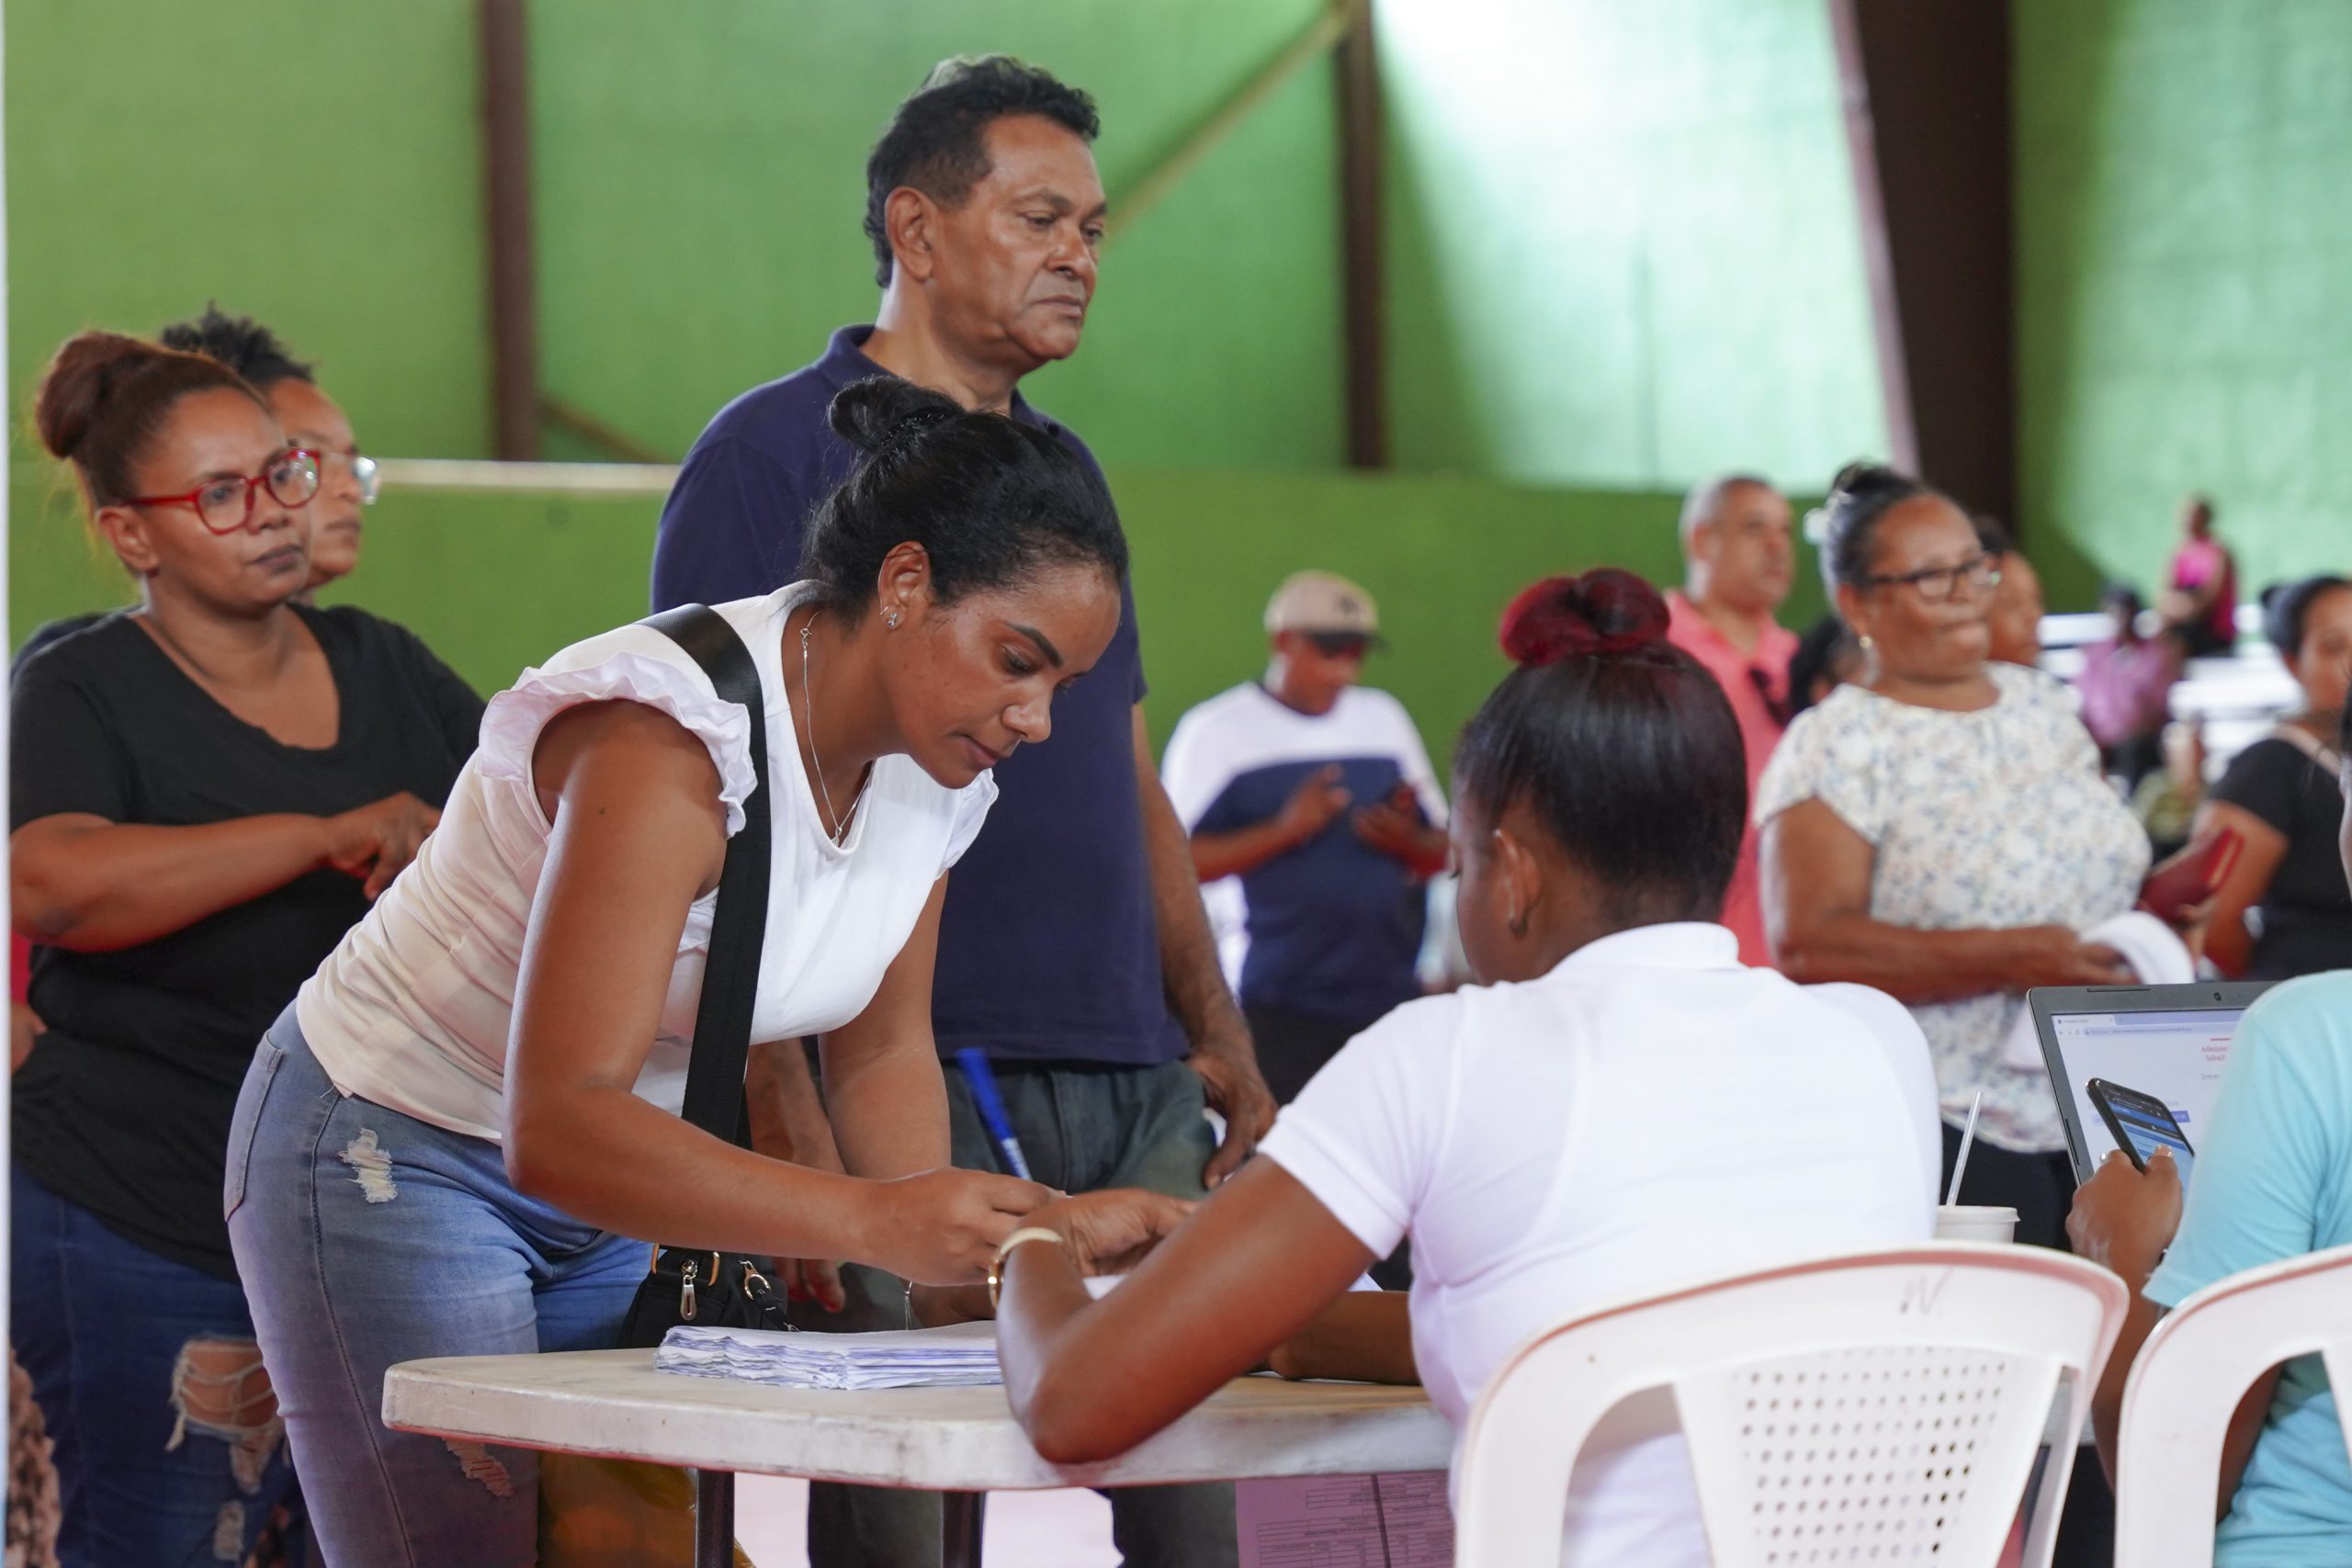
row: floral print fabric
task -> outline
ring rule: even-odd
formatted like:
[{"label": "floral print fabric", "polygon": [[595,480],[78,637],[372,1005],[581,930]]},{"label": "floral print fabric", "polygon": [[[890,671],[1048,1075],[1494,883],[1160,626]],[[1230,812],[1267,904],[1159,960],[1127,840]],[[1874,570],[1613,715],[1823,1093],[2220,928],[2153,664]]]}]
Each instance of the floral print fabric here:
[{"label": "floral print fabric", "polygon": [[[1968,714],[1909,705],[1849,683],[1793,722],[1759,783],[1754,815],[1758,825],[1809,798],[1820,800],[1876,850],[1869,913],[1885,923],[1925,930],[1974,930],[2062,924],[2081,932],[2132,908],[2151,859],[2145,832],[2100,776],[2097,750],[2062,684],[2039,671],[2000,664],[1986,667],[2000,694],[1994,705]],[[2024,1005],[2021,992],[2006,990],[1912,1007],[1934,1056],[1942,1116],[1959,1124],[1980,1088],[1984,1095],[1978,1135],[2014,1152],[2050,1152],[2064,1147],[2062,1123],[2046,1073],[2003,1062],[2002,1046]]]}]

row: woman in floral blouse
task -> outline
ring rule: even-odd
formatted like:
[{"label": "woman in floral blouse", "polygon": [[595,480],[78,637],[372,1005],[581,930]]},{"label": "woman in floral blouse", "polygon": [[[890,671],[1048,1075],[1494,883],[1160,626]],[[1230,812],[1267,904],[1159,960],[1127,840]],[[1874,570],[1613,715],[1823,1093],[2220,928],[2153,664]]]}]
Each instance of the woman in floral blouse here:
[{"label": "woman in floral blouse", "polygon": [[1962,1201],[2017,1207],[2019,1240],[2059,1247],[2073,1184],[2057,1105],[2045,1072],[2004,1057],[2028,987],[2127,982],[2132,976],[2115,952],[2079,934],[2132,908],[2150,860],[2146,835],[2099,775],[2098,752],[2060,683],[2034,670],[1987,662],[1986,607],[1998,575],[1964,513],[1947,498],[1887,468],[1855,466],[1841,475],[1822,513],[1822,550],[1840,613],[1865,649],[1866,671],[1792,723],[1760,784],[1754,811],[1760,827],[1767,923],[1779,967],[1798,982],[1856,981],[1887,992],[1911,1007],[1932,1047],[1945,1129],[1947,1175],[1970,1106],[1981,1090],[1984,1107]]}]

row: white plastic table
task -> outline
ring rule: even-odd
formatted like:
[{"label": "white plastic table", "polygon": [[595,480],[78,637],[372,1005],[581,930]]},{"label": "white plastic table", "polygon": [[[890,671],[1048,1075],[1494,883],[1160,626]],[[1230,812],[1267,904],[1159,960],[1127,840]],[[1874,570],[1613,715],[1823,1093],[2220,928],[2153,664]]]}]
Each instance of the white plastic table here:
[{"label": "white plastic table", "polygon": [[1445,1469],[1452,1454],[1453,1430],[1419,1389],[1243,1378],[1130,1452],[1100,1465],[1060,1467],[1043,1461],[1012,1418],[1001,1387],[912,1389],[856,1393],[793,1390],[655,1371],[650,1349],[439,1359],[394,1366],[386,1380],[382,1417],[394,1429],[539,1450],[648,1461],[689,1469],[695,1478],[695,1568],[731,1568],[735,1475],[746,1472],[944,1492],[943,1568],[980,1568],[980,1495],[989,1491],[1093,1487]]}]

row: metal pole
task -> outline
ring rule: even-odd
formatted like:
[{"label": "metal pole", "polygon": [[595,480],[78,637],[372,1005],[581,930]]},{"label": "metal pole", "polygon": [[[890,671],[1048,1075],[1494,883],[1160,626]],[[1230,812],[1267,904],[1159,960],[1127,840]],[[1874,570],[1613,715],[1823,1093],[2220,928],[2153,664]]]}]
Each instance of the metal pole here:
[{"label": "metal pole", "polygon": [[539,399],[536,333],[535,258],[526,0],[479,0],[487,293],[492,345],[494,455],[507,460],[533,460],[539,456]]},{"label": "metal pole", "polygon": [[1371,0],[1348,0],[1348,27],[1339,44],[1337,58],[1343,328],[1347,460],[1350,468],[1383,469],[1389,464],[1387,387],[1385,339],[1385,282],[1383,214],[1383,118]]},{"label": "metal pole", "polygon": [[695,1568],[733,1568],[735,1539],[735,1477],[732,1472],[697,1469],[690,1472],[695,1486]]},{"label": "metal pole", "polygon": [[1294,76],[1331,51],[1346,31],[1351,0],[1336,0],[1330,8],[1321,13],[1269,65],[1239,88],[1132,187],[1114,194],[1110,237],[1114,242],[1181,183],[1213,149]]},{"label": "metal pole", "polygon": [[942,1495],[942,1568],[981,1568],[984,1529],[985,1494],[970,1492],[946,1492]]},{"label": "metal pole", "polygon": [[1869,293],[1890,462],[1906,472],[1918,472],[1919,449],[1904,338],[1894,253],[1889,238],[1886,208],[1857,0],[1826,0],[1839,71],[1842,105],[1866,282]]}]

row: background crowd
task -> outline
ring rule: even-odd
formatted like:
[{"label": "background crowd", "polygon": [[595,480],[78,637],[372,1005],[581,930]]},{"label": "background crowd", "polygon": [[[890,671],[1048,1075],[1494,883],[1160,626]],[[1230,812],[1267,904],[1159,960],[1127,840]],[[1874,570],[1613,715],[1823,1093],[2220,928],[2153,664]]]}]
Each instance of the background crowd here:
[{"label": "background crowd", "polygon": [[[2331,1158],[2352,1133],[2352,892],[2346,869],[2352,579],[2322,574],[2243,592],[2212,500],[2187,498],[2172,557],[2102,593],[2103,636],[2052,649],[2030,545],[1924,477],[1866,462],[1824,476],[1817,507],[1731,467],[1654,522],[1679,542],[1682,581],[1652,585],[1589,558],[1503,617],[1509,674],[1439,774],[1409,708],[1376,683],[1384,660],[1412,661],[1344,553],[1232,594],[1264,604],[1265,672],[1189,710],[1158,749],[1143,720],[1148,647],[1193,628],[1139,624],[1111,490],[1077,432],[1023,398],[1023,377],[1079,352],[1104,236],[1092,102],[1041,71],[997,58],[946,67],[897,109],[871,156],[865,226],[883,289],[879,310],[716,412],[682,468],[653,536],[650,608],[725,604],[768,640],[771,754],[807,810],[793,896],[890,911],[866,988],[938,1050],[988,1052],[1035,1179],[1063,1194],[1142,1188],[1189,1203],[1232,1184],[1185,1245],[1255,1232],[1295,1237],[1297,1314],[1238,1314],[1165,1396],[1285,1338],[1332,1278],[1479,1277],[1521,1245],[1472,1195],[1536,1179],[1545,1093],[1628,1108],[1610,1136],[1555,1152],[1622,1224],[1643,1223],[1642,1065],[1578,1081],[1475,1054],[1574,1032],[1568,980],[1622,1031],[1643,1031],[1644,975],[1686,968],[1711,1040],[1771,1043],[1690,1061],[1813,1151],[1806,1192],[1894,1181],[1808,1241],[1901,1239],[1977,1116],[1962,1201],[2016,1206],[2021,1242],[2087,1250],[2165,1303],[2225,1271],[2352,1238]],[[321,377],[266,326],[213,308],[148,337],[84,332],[57,347],[33,414],[137,602],[32,634],[11,683],[15,1066],[10,1331],[62,1482],[62,1562],[277,1561],[318,1533],[331,1561],[530,1559],[533,1525],[502,1506],[529,1475],[523,1455],[455,1456],[371,1424],[384,1367],[417,1355],[609,1343],[650,1234],[699,1245],[678,1213],[615,1193],[596,1153],[653,1146],[639,1090],[685,1039],[666,1006],[741,801],[741,739],[679,663],[619,632],[551,657],[488,705],[409,631],[314,590],[355,573],[379,473]],[[2187,1218],[2162,1171],[2079,1201],[2047,1074],[2011,1048],[2028,988],[2132,980],[2117,929],[2154,867],[2231,833],[2244,848],[2210,900],[2165,913],[2188,960],[2219,976],[2293,982],[2249,1019],[2264,1096],[2303,1085],[2293,1169],[2258,1171],[2247,1109],[2218,1122]],[[750,1070],[752,1145],[807,1187],[676,1139],[682,1190],[732,1170],[783,1207],[953,1165],[990,1179],[909,1189],[973,1248],[1056,1207],[1012,1177],[961,1077],[945,1075],[939,1138],[876,1110],[908,1065],[811,976],[851,957],[798,952]],[[534,1023],[526,953],[603,953],[540,931],[572,851],[547,816],[612,781],[632,809],[686,808],[666,884],[588,863],[686,935],[636,958],[643,990]],[[892,1327],[970,1259],[850,1221],[708,1238],[788,1258],[806,1327]],[[2279,1540],[2352,1541],[2352,1483],[2308,1368],[2287,1371],[2223,1531],[2256,1562]],[[935,1499],[820,1487],[809,1527],[816,1562],[905,1563],[937,1547]],[[1231,1561],[1229,1487],[1116,1493],[1117,1538],[1130,1563]],[[2260,649],[2292,678],[2293,701],[2224,749],[2174,698]],[[1422,1315],[1419,1371],[1457,1416],[1498,1354],[1489,1331]],[[1478,1063],[1491,1169],[1432,1155],[1449,1052]],[[515,1031],[649,1023],[586,1080],[505,1040]],[[1638,1466],[1589,1527],[1626,1553],[1679,1494]],[[1053,1311],[1042,1278],[1018,1286],[1041,1364],[1122,1365]],[[1015,1394],[1071,1455],[1139,1438],[1067,1415],[1044,1382]],[[1727,1269],[1767,1242],[1729,1199],[1684,1244]],[[674,719],[669,749],[565,713],[617,697]],[[1549,1261],[1638,1285],[1657,1262],[1552,1237]],[[948,711],[985,669],[1025,692],[985,721]],[[1823,580],[1834,614],[1802,630],[1781,620],[1803,573]],[[462,1291],[429,1260],[467,1246],[492,1254]],[[1730,1141],[1674,1179],[1736,1182]],[[2095,1517],[2066,1550],[2097,1562]],[[904,829],[899,860],[856,849]]]}]

